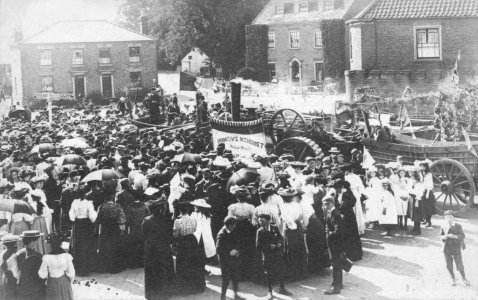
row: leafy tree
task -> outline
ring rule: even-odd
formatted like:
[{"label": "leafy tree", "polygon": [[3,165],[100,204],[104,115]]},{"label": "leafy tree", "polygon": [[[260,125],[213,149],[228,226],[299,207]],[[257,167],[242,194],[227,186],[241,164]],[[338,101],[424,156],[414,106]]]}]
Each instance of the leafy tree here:
[{"label": "leafy tree", "polygon": [[124,17],[125,22],[138,23],[139,17],[142,10],[148,12],[150,22],[151,34],[158,38],[159,48],[164,50],[167,58],[173,63],[177,64],[192,47],[196,46],[203,50],[211,59],[214,65],[223,67],[223,74],[228,75],[235,72],[244,66],[245,42],[245,25],[249,25],[265,5],[268,0],[139,0],[124,0],[126,1],[121,7],[120,12]]}]

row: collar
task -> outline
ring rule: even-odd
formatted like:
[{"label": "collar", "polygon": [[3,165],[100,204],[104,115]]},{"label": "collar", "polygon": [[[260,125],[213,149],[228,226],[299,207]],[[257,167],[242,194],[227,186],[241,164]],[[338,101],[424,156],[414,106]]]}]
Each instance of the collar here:
[{"label": "collar", "polygon": [[226,228],[225,229],[228,234],[230,234],[232,232]]}]

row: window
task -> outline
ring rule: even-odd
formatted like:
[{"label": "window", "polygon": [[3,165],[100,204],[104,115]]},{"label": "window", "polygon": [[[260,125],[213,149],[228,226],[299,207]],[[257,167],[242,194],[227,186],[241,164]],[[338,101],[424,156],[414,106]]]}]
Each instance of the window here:
[{"label": "window", "polygon": [[308,5],[308,10],[309,12],[318,11],[318,1],[316,0],[309,0]]},{"label": "window", "polygon": [[270,63],[272,62],[268,63],[269,75],[270,80],[272,80],[276,75],[276,63]]},{"label": "window", "polygon": [[281,4],[277,5],[275,5],[275,14],[278,15],[284,14],[284,6]]},{"label": "window", "polygon": [[416,28],[416,58],[418,59],[441,58],[440,28],[437,27],[433,28]]},{"label": "window", "polygon": [[317,48],[319,48],[323,46],[322,41],[322,36],[321,31],[320,29],[316,29],[315,32],[315,39],[314,46]]},{"label": "window", "polygon": [[300,47],[300,38],[299,33],[298,31],[294,31],[289,33],[290,43],[290,48],[295,49],[301,48]]},{"label": "window", "polygon": [[129,61],[135,63],[140,62],[140,47],[129,47]]},{"label": "window", "polygon": [[83,63],[83,49],[76,49],[73,51],[73,55],[72,64],[77,65],[82,65]]},{"label": "window", "polygon": [[308,3],[306,2],[304,3],[299,3],[299,12],[306,12],[310,11],[308,9]]},{"label": "window", "polygon": [[188,59],[191,60],[192,60],[192,56],[188,56]]},{"label": "window", "polygon": [[325,78],[324,70],[324,66],[323,62],[315,62],[315,80],[316,82],[323,81]]},{"label": "window", "polygon": [[42,49],[40,53],[40,65],[52,65],[52,50],[50,49]]},{"label": "window", "polygon": [[275,32],[268,32],[268,48],[275,48]]},{"label": "window", "polygon": [[99,63],[102,64],[109,64],[111,63],[110,56],[110,48],[99,49]]},{"label": "window", "polygon": [[130,79],[131,87],[141,87],[141,72],[130,72]]},{"label": "window", "polygon": [[294,3],[284,3],[284,12],[282,13],[287,14],[293,14],[294,12]]},{"label": "window", "polygon": [[324,10],[334,10],[335,8],[335,0],[324,0]]},{"label": "window", "polygon": [[42,87],[41,91],[44,92],[49,92],[53,91],[53,77],[51,76],[41,76],[41,83]]}]

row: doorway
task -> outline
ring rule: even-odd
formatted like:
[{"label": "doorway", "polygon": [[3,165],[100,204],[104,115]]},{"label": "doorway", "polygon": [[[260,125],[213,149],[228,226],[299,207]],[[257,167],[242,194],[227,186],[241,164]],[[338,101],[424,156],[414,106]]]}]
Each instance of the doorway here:
[{"label": "doorway", "polygon": [[102,74],[101,80],[102,86],[102,94],[104,98],[109,98],[113,97],[112,78],[111,74]]},{"label": "doorway", "polygon": [[75,98],[78,100],[84,97],[85,97],[85,77],[82,75],[78,75],[74,77],[74,88]]},{"label": "doorway", "polygon": [[291,78],[292,82],[299,82],[300,80],[300,66],[298,61],[294,60],[295,61],[292,61],[290,66],[291,70]]}]

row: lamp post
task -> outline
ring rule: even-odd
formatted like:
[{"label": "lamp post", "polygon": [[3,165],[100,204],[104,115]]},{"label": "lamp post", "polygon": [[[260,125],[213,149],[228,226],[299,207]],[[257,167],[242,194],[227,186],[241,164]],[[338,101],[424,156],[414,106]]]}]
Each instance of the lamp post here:
[{"label": "lamp post", "polygon": [[52,120],[53,122],[52,115],[52,101],[51,97],[52,87],[50,86],[51,87],[47,87],[47,102],[48,108],[49,124],[50,128],[52,125]]}]

